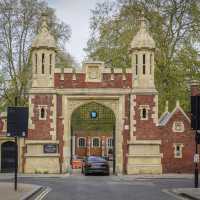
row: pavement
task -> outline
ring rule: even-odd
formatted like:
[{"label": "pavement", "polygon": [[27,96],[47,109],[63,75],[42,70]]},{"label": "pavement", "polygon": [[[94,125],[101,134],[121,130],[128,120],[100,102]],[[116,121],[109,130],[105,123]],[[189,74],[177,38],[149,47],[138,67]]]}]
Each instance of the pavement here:
[{"label": "pavement", "polygon": [[[4,173],[0,173],[0,181],[4,181],[0,183],[0,199],[9,200],[28,200],[32,196],[41,190],[42,190],[43,187],[38,185],[32,184],[26,184],[22,183],[18,184],[18,189],[16,192],[14,189],[14,183],[10,180],[14,180],[14,174]],[[137,181],[144,180],[155,180],[164,179],[168,180],[177,179],[188,179],[192,180],[194,178],[193,174],[164,174],[160,175],[119,175],[117,176],[119,180],[124,181],[139,180]],[[200,200],[200,188],[171,188],[173,189],[168,189],[164,191],[167,193],[174,194],[177,198],[177,195],[181,199],[187,199]],[[82,176],[79,174],[75,174],[69,175],[71,174],[18,174],[19,179],[20,178],[59,178],[63,179],[68,178],[68,177],[73,178],[73,176]]]},{"label": "pavement", "polygon": [[29,184],[18,184],[18,187],[16,192],[14,189],[14,183],[8,182],[0,182],[0,199],[5,200],[26,200],[41,189],[42,189],[42,187],[37,185]]},{"label": "pavement", "polygon": [[200,188],[179,188],[177,189],[172,189],[172,192],[182,197],[186,197],[186,199],[199,200],[200,200]]}]

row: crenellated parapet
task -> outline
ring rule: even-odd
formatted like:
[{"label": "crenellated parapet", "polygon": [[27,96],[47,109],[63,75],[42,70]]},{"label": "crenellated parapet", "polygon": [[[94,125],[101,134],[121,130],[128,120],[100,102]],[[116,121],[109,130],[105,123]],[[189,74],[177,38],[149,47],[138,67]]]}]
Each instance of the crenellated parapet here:
[{"label": "crenellated parapet", "polygon": [[107,68],[105,67],[103,62],[99,62],[96,61],[92,62],[88,62],[84,63],[82,68],[80,69],[66,68],[63,69],[59,68],[55,68],[54,79],[54,84],[55,88],[109,88],[132,88],[132,70],[130,69],[114,68],[116,69]]}]

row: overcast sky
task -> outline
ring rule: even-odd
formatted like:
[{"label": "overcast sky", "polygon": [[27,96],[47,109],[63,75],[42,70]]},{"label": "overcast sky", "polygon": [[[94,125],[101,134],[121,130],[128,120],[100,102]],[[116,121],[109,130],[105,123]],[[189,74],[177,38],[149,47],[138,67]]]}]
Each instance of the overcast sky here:
[{"label": "overcast sky", "polygon": [[70,40],[66,45],[66,49],[76,60],[79,64],[84,58],[85,54],[83,50],[84,47],[86,47],[87,40],[89,39],[89,19],[91,15],[91,14],[90,10],[94,8],[97,2],[101,3],[105,1],[106,0],[45,0],[48,2],[49,6],[55,8],[57,16],[60,19],[69,25],[70,25],[72,32]]}]

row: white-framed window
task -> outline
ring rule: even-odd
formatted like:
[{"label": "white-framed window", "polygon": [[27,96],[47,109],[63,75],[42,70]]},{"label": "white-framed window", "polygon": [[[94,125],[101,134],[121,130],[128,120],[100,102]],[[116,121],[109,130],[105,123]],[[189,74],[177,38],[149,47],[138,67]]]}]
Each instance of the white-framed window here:
[{"label": "white-framed window", "polygon": [[82,137],[78,138],[77,146],[80,148],[82,148],[86,147],[86,139],[87,138]]},{"label": "white-framed window", "polygon": [[109,137],[111,138],[107,138],[107,147],[108,147],[112,148],[113,146],[113,141],[114,143],[113,138]]},{"label": "white-framed window", "polygon": [[39,120],[46,120],[47,116],[47,106],[46,105],[42,106],[44,105],[40,105],[38,106],[39,112]]},{"label": "white-framed window", "polygon": [[174,158],[182,158],[182,150],[184,145],[179,143],[175,143],[174,146]]},{"label": "white-framed window", "polygon": [[96,148],[94,147],[100,147],[100,138],[96,137],[95,137],[93,138],[92,139],[92,147]]},{"label": "white-framed window", "polygon": [[149,112],[148,112],[150,108],[149,109],[149,105],[141,105],[139,106],[140,112],[140,119],[143,120],[148,120],[148,116]]},{"label": "white-framed window", "polygon": [[184,123],[181,121],[174,121],[172,128],[173,132],[184,132]]}]

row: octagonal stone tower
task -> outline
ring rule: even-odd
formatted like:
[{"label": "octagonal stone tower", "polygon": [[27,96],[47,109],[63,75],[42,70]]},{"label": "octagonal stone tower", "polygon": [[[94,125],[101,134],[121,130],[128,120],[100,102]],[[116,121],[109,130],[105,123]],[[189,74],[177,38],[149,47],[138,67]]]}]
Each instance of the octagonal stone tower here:
[{"label": "octagonal stone tower", "polygon": [[127,173],[130,174],[148,173],[157,174],[162,173],[161,157],[160,150],[161,141],[157,126],[158,124],[158,93],[155,87],[154,80],[154,62],[155,42],[149,33],[147,28],[147,24],[143,12],[140,21],[141,22],[139,30],[132,40],[131,45],[130,51],[132,60],[132,82],[131,105],[132,110],[131,115],[132,128],[131,133],[131,139],[129,143],[128,163],[127,168]]},{"label": "octagonal stone tower", "polygon": [[54,81],[54,75],[55,61],[56,47],[56,43],[54,38],[48,29],[47,19],[47,15],[43,13],[42,17],[41,26],[39,32],[35,38],[32,43],[31,53],[32,61],[32,76],[33,74],[32,81],[32,87],[42,87],[46,88],[53,87]]},{"label": "octagonal stone tower", "polygon": [[133,79],[133,86],[135,91],[142,92],[148,91],[149,92],[158,92],[155,90],[154,79],[154,58],[155,46],[155,42],[149,33],[147,29],[147,23],[144,17],[143,13],[142,16],[140,20],[141,21],[140,28],[136,35],[134,37],[131,43],[131,47],[130,50],[132,58]]}]

